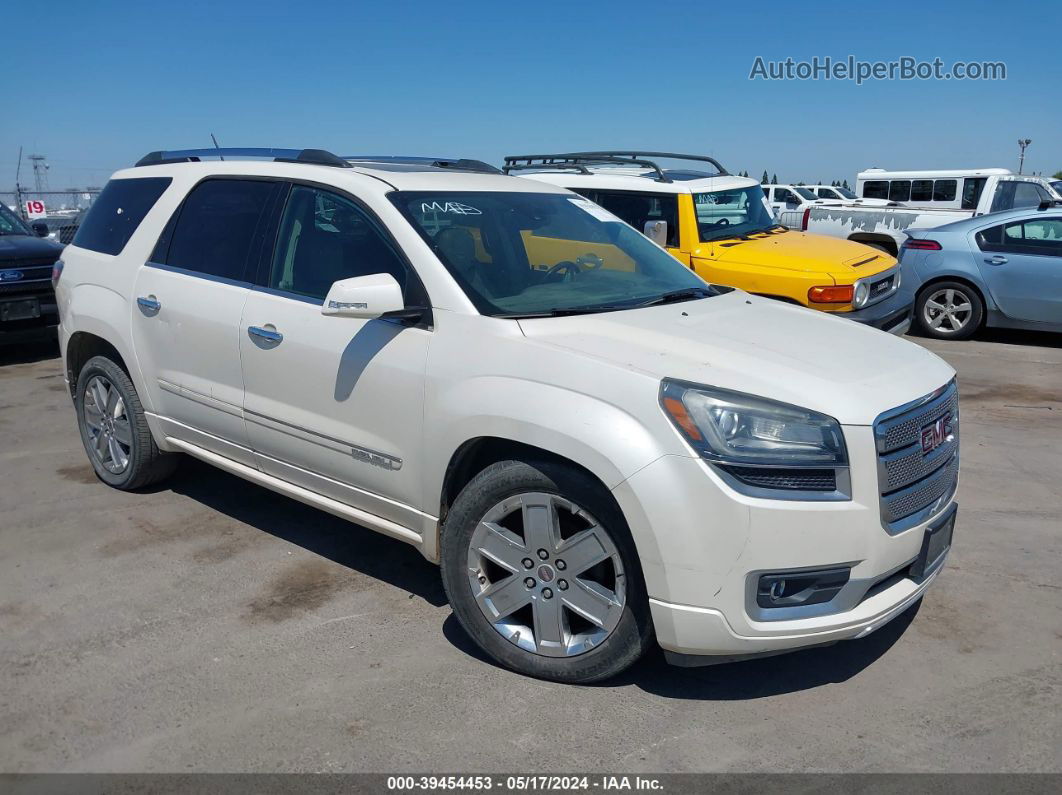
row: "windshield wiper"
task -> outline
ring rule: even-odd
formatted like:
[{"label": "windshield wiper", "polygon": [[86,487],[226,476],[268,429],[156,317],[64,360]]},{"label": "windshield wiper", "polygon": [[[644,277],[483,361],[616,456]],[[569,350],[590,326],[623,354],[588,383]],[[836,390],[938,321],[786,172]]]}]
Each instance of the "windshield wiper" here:
[{"label": "windshield wiper", "polygon": [[510,319],[526,319],[568,316],[626,310],[691,300],[714,296],[715,291],[707,287],[694,287],[675,290],[640,301],[618,304],[597,305],[555,308],[539,312],[505,314],[495,315],[495,317]]}]

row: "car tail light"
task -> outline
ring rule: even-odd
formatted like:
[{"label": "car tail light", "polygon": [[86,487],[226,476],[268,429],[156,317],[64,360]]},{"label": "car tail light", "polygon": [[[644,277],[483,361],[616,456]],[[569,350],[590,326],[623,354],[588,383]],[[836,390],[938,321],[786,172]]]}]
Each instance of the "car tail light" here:
[{"label": "car tail light", "polygon": [[942,246],[936,241],[928,239],[909,238],[904,242],[903,246],[908,249],[919,250],[941,250]]},{"label": "car tail light", "polygon": [[808,294],[809,301],[815,303],[849,303],[853,300],[854,294],[854,285],[846,285],[834,286],[816,286],[809,289]]},{"label": "car tail light", "polygon": [[802,231],[806,231],[808,227],[811,208],[809,207],[804,210],[802,215],[801,228]]},{"label": "car tail light", "polygon": [[51,278],[53,289],[57,287],[59,281],[64,268],[64,264],[62,260],[58,260],[52,265]]}]

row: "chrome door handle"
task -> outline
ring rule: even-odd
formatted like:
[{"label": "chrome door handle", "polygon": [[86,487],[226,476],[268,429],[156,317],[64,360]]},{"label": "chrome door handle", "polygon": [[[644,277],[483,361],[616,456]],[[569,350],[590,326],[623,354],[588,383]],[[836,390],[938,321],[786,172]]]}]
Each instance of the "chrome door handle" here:
[{"label": "chrome door handle", "polygon": [[283,335],[278,331],[256,326],[248,326],[248,333],[273,343],[280,343],[283,339]]},{"label": "chrome door handle", "polygon": [[138,306],[151,312],[158,312],[161,308],[161,302],[156,299],[154,295],[150,295],[146,297],[140,297],[136,298]]},{"label": "chrome door handle", "polygon": [[992,265],[1000,265],[1004,264],[1008,261],[1006,257],[1000,255],[996,255],[985,259],[985,262]]}]

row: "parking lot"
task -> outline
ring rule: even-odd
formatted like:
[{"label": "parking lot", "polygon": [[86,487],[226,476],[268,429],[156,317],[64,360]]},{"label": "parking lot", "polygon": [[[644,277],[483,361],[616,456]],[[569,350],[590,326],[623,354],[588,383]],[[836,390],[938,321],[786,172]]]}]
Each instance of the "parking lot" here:
[{"label": "parking lot", "polygon": [[691,670],[668,667],[657,652],[615,681],[592,687],[562,686],[520,677],[482,658],[451,617],[435,568],[410,548],[188,459],[166,486],[132,495],[99,484],[81,447],[53,345],[25,346],[0,352],[0,770],[17,771],[834,771],[1059,771],[1062,719],[1062,339],[1045,335],[994,332],[969,343],[920,342],[944,356],[959,372],[963,436],[959,521],[949,564],[920,607],[864,640],[751,662]]}]

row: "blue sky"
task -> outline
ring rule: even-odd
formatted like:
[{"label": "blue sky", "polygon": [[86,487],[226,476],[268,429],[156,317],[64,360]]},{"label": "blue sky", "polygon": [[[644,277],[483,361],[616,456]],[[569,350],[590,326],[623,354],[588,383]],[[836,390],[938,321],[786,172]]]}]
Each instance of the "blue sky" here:
[{"label": "blue sky", "polygon": [[[713,154],[731,171],[776,172],[782,181],[849,179],[862,168],[942,168],[1000,166],[1017,169],[1017,138],[1031,137],[1025,171],[1062,171],[1062,2],[805,2],[769,3],[607,2],[507,4],[495,2],[159,2],[121,3],[100,0],[22,5],[5,16],[19,30],[2,48],[9,90],[0,117],[0,191],[13,186],[18,147],[48,155],[52,189],[98,183],[151,149],[209,146],[211,131],[227,146],[319,147],[342,153],[442,154],[499,161],[504,154],[594,148],[645,148]],[[1006,81],[764,82],[747,79],[754,60],[849,56],[864,60],[1004,60],[1009,73]],[[22,183],[33,184],[24,163]]]}]

